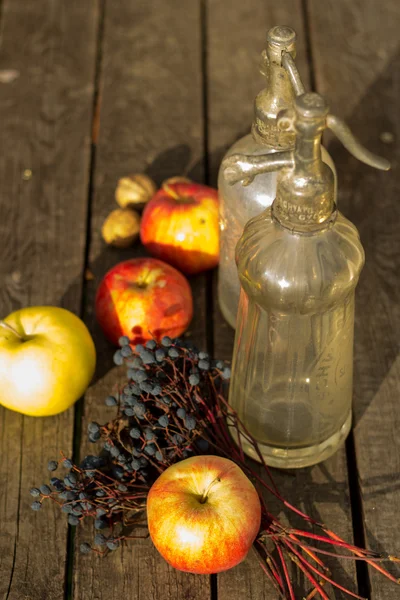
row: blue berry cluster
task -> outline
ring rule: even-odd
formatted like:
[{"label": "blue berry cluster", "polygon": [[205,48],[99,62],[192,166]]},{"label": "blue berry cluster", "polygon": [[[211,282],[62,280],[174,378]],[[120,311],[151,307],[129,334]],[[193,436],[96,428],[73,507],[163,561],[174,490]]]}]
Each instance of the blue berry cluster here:
[{"label": "blue berry cluster", "polygon": [[64,456],[61,461],[49,460],[48,470],[53,472],[62,467],[68,469],[64,476],[52,477],[49,483],[31,489],[33,511],[40,510],[45,499],[52,497],[66,514],[70,525],[74,527],[87,517],[93,518],[95,531],[94,544],[82,543],[80,549],[85,554],[94,551],[101,554],[118,548],[123,537],[123,528],[127,515],[137,514],[145,509],[146,492],[160,473],[172,464],[195,454],[207,453],[212,436],[210,432],[210,411],[215,411],[217,398],[230,376],[230,371],[223,362],[210,360],[209,355],[182,341],[165,337],[159,342],[152,340],[133,348],[128,338],[124,336],[119,339],[120,348],[114,353],[114,364],[126,367],[127,380],[123,387],[105,398],[105,405],[116,410],[115,418],[103,425],[94,421],[88,424],[88,437],[91,442],[102,442],[102,449],[99,455],[87,455],[78,466]]}]

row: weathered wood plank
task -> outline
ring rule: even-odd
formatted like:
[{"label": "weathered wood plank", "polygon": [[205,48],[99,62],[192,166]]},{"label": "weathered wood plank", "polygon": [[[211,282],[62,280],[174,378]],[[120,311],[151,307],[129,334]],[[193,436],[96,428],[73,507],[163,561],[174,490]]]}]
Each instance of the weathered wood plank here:
[{"label": "weathered wood plank", "polygon": [[[249,0],[244,3],[233,3],[229,9],[229,19],[226,18],[225,7],[216,1],[210,1],[208,9],[208,75],[210,167],[212,182],[216,183],[218,168],[224,152],[235,140],[249,131],[252,118],[253,102],[256,93],[266,84],[257,69],[260,53],[265,44],[266,30],[277,24],[285,24],[293,27],[298,35],[297,63],[305,84],[309,85],[310,69],[306,56],[305,27],[302,17],[302,3],[295,0],[287,0],[278,3]],[[275,479],[284,496],[291,502],[315,518],[325,522],[340,535],[351,541],[352,531],[345,451],[343,447],[333,458],[314,468],[295,471],[285,474],[274,472]],[[234,597],[269,598],[275,598],[276,594],[264,577],[255,557],[251,556],[241,565],[232,571],[218,576],[218,596],[222,600]],[[230,360],[232,352],[234,332],[224,321],[218,306],[215,292],[214,313],[214,340],[215,356]],[[355,573],[353,565],[333,559],[329,563],[338,582],[355,590]],[[270,509],[284,520],[289,513],[269,497]],[[296,575],[295,569],[291,569],[299,591],[308,587],[302,578]],[[304,526],[301,522],[290,516],[291,523]]]},{"label": "weathered wood plank", "polygon": [[[0,313],[5,316],[13,310],[29,305],[48,304],[61,305],[79,314],[86,228],[87,195],[97,20],[97,1],[67,4],[59,0],[38,0],[31,4],[20,0],[4,0],[2,7],[0,75]],[[29,488],[48,480],[47,461],[63,447],[67,452],[72,446],[74,408],[54,418],[32,419],[0,408],[1,431],[0,491],[0,598],[15,600],[31,598],[62,599],[64,594],[67,528],[65,517],[50,504],[39,513],[32,513]]]},{"label": "weathered wood plank", "polygon": [[[398,339],[400,329],[399,266],[399,178],[398,174],[400,123],[398,110],[400,61],[398,49],[398,24],[400,20],[400,5],[396,2],[385,0],[381,3],[343,0],[326,2],[322,12],[318,1],[310,0],[311,29],[318,85],[328,95],[335,113],[345,116],[353,131],[369,149],[386,156],[392,161],[393,171],[382,174],[358,163],[336,142],[329,147],[339,169],[339,206],[341,211],[357,225],[366,251],[366,263],[357,291],[355,350],[355,447],[366,537],[369,547],[399,554],[398,532],[400,525],[400,488],[398,484],[400,469],[400,443],[398,433],[400,425]],[[399,593],[393,584],[371,571],[371,598],[378,600],[393,598]]]},{"label": "weathered wood plank", "polygon": [[[99,137],[96,158],[91,230],[90,267],[95,277],[86,287],[85,318],[93,332],[99,354],[97,382],[86,395],[83,423],[84,437],[88,421],[95,420],[103,422],[113,413],[104,406],[104,399],[118,379],[118,370],[112,368],[113,348],[106,343],[94,320],[93,309],[95,289],[108,268],[126,258],[143,254],[141,247],[121,252],[105,248],[100,235],[101,222],[115,206],[113,195],[118,178],[129,173],[145,171],[160,183],[165,177],[187,173],[201,182],[203,175],[203,146],[200,8],[197,1],[186,4],[184,25],[179,16],[183,6],[179,0],[146,2],[142,1],[119,4],[108,1],[105,16]],[[103,560],[93,555],[83,556],[76,553],[74,576],[74,599],[118,599],[122,598],[193,599],[210,597],[209,578],[181,573],[169,568],[148,539],[129,543]],[[191,278],[195,304],[195,313],[190,336],[198,345],[205,347],[205,285],[203,277]],[[92,540],[93,530],[91,526],[78,533],[78,542]],[[84,439],[81,448],[82,455],[94,449]]]}]

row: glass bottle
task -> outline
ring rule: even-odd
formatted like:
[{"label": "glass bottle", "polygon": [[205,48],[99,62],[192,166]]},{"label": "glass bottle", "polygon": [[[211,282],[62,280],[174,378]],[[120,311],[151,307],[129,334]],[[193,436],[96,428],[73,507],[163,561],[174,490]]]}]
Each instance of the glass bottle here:
[{"label": "glass bottle", "polygon": [[[296,133],[295,150],[260,156],[231,155],[223,164],[226,179],[233,183],[279,168],[276,198],[271,207],[248,223],[237,246],[236,257],[241,286],[229,402],[247,429],[257,441],[267,464],[282,468],[303,467],[322,461],[335,452],[348,434],[351,424],[354,311],[355,290],[364,261],[364,254],[357,230],[336,208],[334,200],[334,179],[331,169],[322,162],[320,140],[323,129],[329,127],[355,157],[377,168],[388,170],[390,163],[366,151],[355,139],[345,124],[336,117],[328,114],[328,107],[321,96],[309,93],[296,97],[294,109],[283,111],[278,118],[278,126]],[[257,460],[250,446],[241,435],[242,450]]]},{"label": "glass bottle", "polygon": [[[255,99],[254,118],[251,132],[236,142],[227,153],[225,157],[238,153],[254,156],[294,148],[294,132],[278,129],[276,119],[280,110],[292,107],[295,95],[305,92],[294,61],[296,34],[290,27],[276,26],[267,33],[267,47],[263,54],[261,72],[266,76],[268,83],[266,88],[261,91]],[[235,327],[240,291],[240,285],[235,260],[235,247],[248,220],[260,213],[272,204],[276,191],[277,173],[274,171],[261,174],[250,186],[238,183],[232,186],[227,181],[223,169],[220,169],[218,181],[220,204],[220,261],[218,279],[218,299],[223,316],[231,326]],[[334,163],[324,148],[322,158],[331,168],[336,176]]]}]

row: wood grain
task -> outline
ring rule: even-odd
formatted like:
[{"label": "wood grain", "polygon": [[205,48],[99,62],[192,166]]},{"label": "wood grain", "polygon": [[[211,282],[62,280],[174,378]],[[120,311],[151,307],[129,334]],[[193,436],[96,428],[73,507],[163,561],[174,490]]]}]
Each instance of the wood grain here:
[{"label": "wood grain", "polygon": [[[115,207],[114,192],[118,178],[129,173],[147,172],[159,183],[166,177],[186,173],[201,182],[203,176],[203,139],[200,11],[198,1],[185,4],[184,21],[178,17],[182,9],[180,0],[149,2],[107,3],[105,15],[100,94],[101,98],[98,145],[96,152],[90,250],[90,268],[96,278],[87,285],[85,300],[85,318],[94,335],[99,354],[97,382],[86,395],[83,422],[82,455],[94,449],[86,441],[87,422],[94,419],[102,423],[112,416],[112,409],[104,407],[104,399],[118,380],[120,372],[112,367],[113,348],[106,343],[94,320],[93,307],[95,290],[106,270],[121,260],[144,254],[140,247],[120,252],[105,247],[100,236],[100,227],[105,216]],[[74,573],[74,598],[82,600],[110,600],[128,597],[133,600],[141,598],[163,600],[171,599],[194,600],[210,596],[209,578],[181,573],[170,568],[153,547],[150,539],[129,543],[103,560],[93,555],[83,556],[77,550]],[[190,338],[200,346],[205,346],[205,281],[203,277],[191,278],[196,313],[190,328]],[[78,532],[77,543],[93,540],[93,527]]]},{"label": "wood grain", "polygon": [[[353,131],[369,149],[385,156],[392,161],[392,172],[380,173],[356,162],[336,141],[329,147],[338,167],[340,210],[358,227],[366,253],[366,262],[357,291],[355,346],[355,446],[365,531],[370,548],[399,554],[400,546],[398,541],[400,494],[400,445],[398,433],[400,425],[398,340],[400,331],[399,272],[399,190],[400,124],[398,107],[400,62],[398,46],[398,25],[400,21],[400,5],[396,2],[385,0],[381,3],[356,1],[349,3],[343,0],[326,2],[322,13],[318,2],[311,0],[309,6],[314,54],[318,83],[326,92],[336,113],[345,116]],[[371,598],[378,600],[393,598],[400,593],[393,584],[371,571]]]},{"label": "wood grain", "polygon": [[[310,81],[310,67],[306,51],[306,30],[303,22],[302,3],[296,0],[287,0],[278,3],[249,0],[244,3],[234,3],[230,7],[228,20],[222,3],[210,0],[208,4],[208,44],[207,48],[208,66],[209,129],[208,133],[210,169],[213,184],[216,183],[218,169],[223,154],[234,141],[249,131],[252,118],[254,96],[266,83],[258,72],[259,55],[265,45],[266,31],[275,24],[285,24],[294,28],[298,36],[297,65],[307,88]],[[274,472],[274,477],[285,498],[315,518],[324,522],[347,540],[352,541],[352,529],[345,448],[341,448],[335,456],[321,465],[312,468],[282,473]],[[250,597],[256,600],[275,598],[275,593],[263,575],[254,555],[235,569],[218,577],[218,597],[223,600],[235,597],[241,598]],[[229,360],[232,354],[234,332],[224,321],[218,306],[215,275],[214,282],[214,355]],[[333,559],[328,562],[338,582],[354,590],[356,586],[354,569],[352,564]],[[267,497],[272,512],[285,521],[289,514],[277,501]],[[298,576],[296,569],[291,569],[299,596],[308,587],[303,578]],[[295,519],[290,514],[290,522],[304,528],[304,523]],[[335,598],[344,597],[336,592]]]},{"label": "wood grain", "polygon": [[[61,305],[79,314],[86,231],[87,193],[90,151],[90,135],[97,23],[97,1],[67,5],[60,0],[37,0],[33,3],[12,0],[2,2],[0,78],[0,312],[2,316],[27,305],[49,304]],[[54,418],[32,419],[0,408],[0,491],[0,598],[12,600],[45,598],[58,600],[64,597],[67,528],[65,517],[49,503],[37,514],[31,510],[29,488],[48,480],[47,460],[56,456],[61,448],[68,452],[72,445],[74,408]]]}]

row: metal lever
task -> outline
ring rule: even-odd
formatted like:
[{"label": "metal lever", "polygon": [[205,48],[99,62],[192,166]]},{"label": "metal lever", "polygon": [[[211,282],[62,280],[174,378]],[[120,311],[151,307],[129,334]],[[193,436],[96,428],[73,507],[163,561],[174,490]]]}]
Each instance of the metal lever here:
[{"label": "metal lever", "polygon": [[390,162],[386,159],[375,154],[364,148],[354,135],[346,124],[339,118],[334,115],[329,114],[326,119],[326,125],[336,136],[347,150],[357,159],[366,164],[379,170],[388,171],[391,167]]}]

